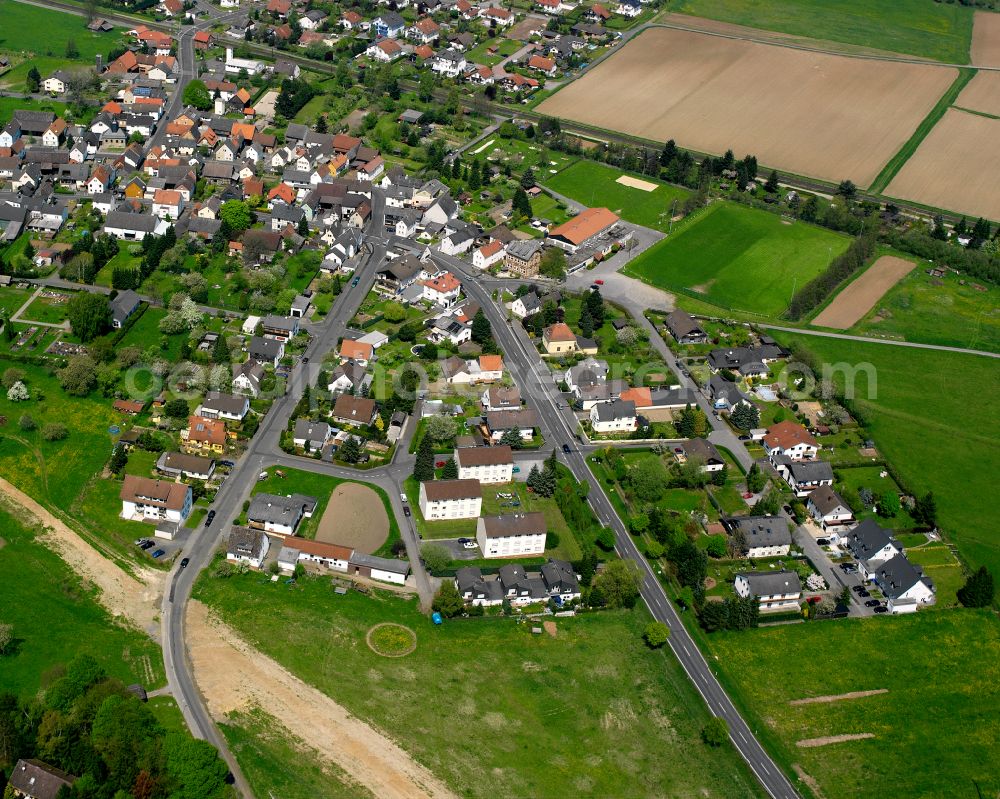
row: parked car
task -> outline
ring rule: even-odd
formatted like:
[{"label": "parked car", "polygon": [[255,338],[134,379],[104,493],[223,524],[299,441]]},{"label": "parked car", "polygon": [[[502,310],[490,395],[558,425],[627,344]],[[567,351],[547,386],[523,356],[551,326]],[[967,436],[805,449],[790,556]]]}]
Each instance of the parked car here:
[{"label": "parked car", "polygon": [[409,507],[404,505],[403,508],[404,515],[407,517],[411,517],[411,511]]},{"label": "parked car", "polygon": [[305,356],[303,356],[301,360],[302,363],[305,364],[309,363],[309,357]]},{"label": "parked car", "polygon": [[220,466],[230,468],[230,469],[235,468],[235,462],[230,460],[221,460],[217,462]]},{"label": "parked car", "polygon": [[151,553],[151,555],[155,560],[161,557],[165,554],[165,550],[161,549],[158,549]]},{"label": "parked car", "polygon": [[852,587],[852,589],[855,593],[858,593],[866,589],[861,585],[856,585]]},{"label": "parked car", "polygon": [[134,544],[137,546],[141,546],[147,539],[142,538],[134,540]]},{"label": "parked car", "polygon": [[470,540],[469,538],[465,537],[460,537],[457,542],[463,545],[467,544]]},{"label": "parked car", "polygon": [[874,613],[878,614],[887,613],[889,608],[883,605],[879,605],[873,609]]},{"label": "parked car", "polygon": [[864,603],[866,607],[878,607],[880,604],[879,600],[873,599],[869,599]]},{"label": "parked car", "polygon": [[403,503],[407,503],[407,496],[404,491],[400,493],[400,498]]},{"label": "parked car", "polygon": [[858,596],[862,598],[866,598],[871,596],[870,592],[865,589],[860,590],[862,591],[858,591]]},{"label": "parked car", "polygon": [[473,540],[468,540],[462,545],[465,549],[469,550],[478,548],[477,542]]},{"label": "parked car", "polygon": [[601,286],[599,285],[604,285],[604,280],[602,279],[597,279],[594,281],[596,285]]},{"label": "parked car", "polygon": [[821,546],[829,546],[831,541],[827,538],[818,538],[817,540],[817,544]]},{"label": "parked car", "polygon": [[205,523],[205,527],[210,527],[217,513],[213,510],[210,510],[207,515]]},{"label": "parked car", "polygon": [[446,461],[440,460],[442,461],[436,461],[435,465],[437,469],[438,468],[442,468],[446,465]]},{"label": "parked car", "polygon": [[189,564],[189,558],[185,557],[180,562],[180,566],[182,569],[186,568]]},{"label": "parked car", "polygon": [[743,434],[738,437],[740,441],[749,441],[751,440],[751,436],[746,434]]},{"label": "parked car", "polygon": [[268,476],[268,472],[264,471],[259,473],[258,477],[258,481],[262,481],[267,479],[269,475]]},{"label": "parked car", "polygon": [[146,540],[139,546],[142,550],[146,551],[150,549],[155,546],[155,542],[150,540]]}]

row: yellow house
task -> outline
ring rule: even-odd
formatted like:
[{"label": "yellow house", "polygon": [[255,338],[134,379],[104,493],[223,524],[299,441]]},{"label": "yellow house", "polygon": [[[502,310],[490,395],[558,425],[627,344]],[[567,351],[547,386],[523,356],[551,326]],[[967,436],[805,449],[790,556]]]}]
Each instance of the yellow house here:
[{"label": "yellow house", "polygon": [[542,340],[546,354],[571,354],[577,352],[577,338],[567,324],[559,322],[544,329]]}]

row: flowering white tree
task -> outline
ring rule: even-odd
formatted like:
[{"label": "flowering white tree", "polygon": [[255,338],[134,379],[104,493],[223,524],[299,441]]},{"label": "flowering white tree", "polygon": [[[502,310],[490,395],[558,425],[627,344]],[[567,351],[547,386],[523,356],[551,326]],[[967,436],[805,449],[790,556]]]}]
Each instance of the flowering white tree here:
[{"label": "flowering white tree", "polygon": [[25,401],[31,398],[27,388],[23,382],[19,380],[16,382],[8,389],[7,396],[8,401],[15,402]]}]

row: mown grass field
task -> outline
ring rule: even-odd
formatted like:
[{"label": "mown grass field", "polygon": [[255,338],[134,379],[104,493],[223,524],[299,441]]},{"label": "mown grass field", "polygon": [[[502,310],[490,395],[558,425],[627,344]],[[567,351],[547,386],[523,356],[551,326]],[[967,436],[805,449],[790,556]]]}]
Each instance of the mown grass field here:
[{"label": "mown grass field", "polygon": [[36,539],[36,530],[29,526],[5,504],[0,504],[0,621],[13,624],[15,642],[13,652],[0,657],[0,687],[21,696],[32,695],[40,689],[42,675],[54,666],[68,663],[76,654],[90,654],[100,662],[109,674],[129,683],[138,682],[151,689],[163,681],[162,659],[157,645],[140,632],[120,626],[96,601],[93,588],[86,586],[50,548]]},{"label": "mown grass field", "polygon": [[[0,126],[5,125],[12,118],[14,110],[43,111],[51,111],[59,115],[65,114],[68,106],[63,103],[47,100],[41,101],[33,99],[23,99],[15,97],[0,97]],[[6,74],[0,78],[0,83],[8,79]]]},{"label": "mown grass field", "polygon": [[903,488],[920,495],[932,490],[937,500],[939,526],[973,565],[985,564],[994,574],[1000,574],[1000,533],[991,521],[990,499],[994,494],[994,466],[1000,442],[996,420],[1000,411],[1000,401],[995,390],[1000,378],[1000,366],[995,359],[977,356],[784,334],[779,338],[783,343],[801,345],[824,363],[872,364],[877,378],[877,390],[869,400],[869,381],[863,372],[855,382],[855,405],[878,447],[902,478]]},{"label": "mown grass field", "polygon": [[[590,207],[600,206],[607,207],[626,220],[643,226],[666,231],[669,225],[672,205],[676,200],[678,206],[691,194],[687,190],[661,182],[653,178],[612,168],[593,161],[581,159],[554,175],[539,178],[544,185],[559,193]],[[658,185],[654,191],[646,191],[616,182],[623,175],[627,175]]]},{"label": "mown grass field", "polygon": [[677,0],[669,6],[673,11],[781,33],[924,57],[950,63],[968,63],[973,23],[973,9],[959,4],[936,3],[929,0],[872,0],[862,3],[851,0],[693,0]]},{"label": "mown grass field", "polygon": [[694,291],[696,296],[718,306],[765,316],[778,316],[785,310],[796,286],[800,287],[821,272],[834,257],[845,250],[849,242],[848,237],[800,222],[787,224],[777,215],[727,202],[718,202],[688,221],[670,237],[647,250],[627,266],[624,272],[666,290]]},{"label": "mown grass field", "polygon": [[[951,273],[940,279],[930,277],[919,267],[882,297],[870,313],[849,331],[854,334],[888,336],[908,341],[1000,352],[1000,288],[965,278],[965,285],[959,285],[960,277]],[[979,285],[983,290],[975,289],[972,284]]]},{"label": "mown grass field", "polygon": [[[1000,789],[1000,778],[994,765],[1000,760],[1000,625],[990,612],[952,610],[892,618],[855,619],[768,628],[739,633],[718,633],[708,637],[710,653],[716,655],[726,683],[738,691],[738,704],[749,710],[749,721],[780,760],[798,765],[817,782],[824,797],[866,796],[917,797],[974,796],[995,796]],[[791,700],[887,688],[888,693],[834,702],[789,706]],[[873,738],[806,748],[795,745],[798,740],[872,732]]]},{"label": "mown grass field", "polygon": [[[1,77],[0,82],[16,90],[23,90],[25,78],[32,64],[38,69],[43,78],[56,69],[75,65],[81,68],[93,67],[96,53],[106,55],[123,37],[121,28],[108,33],[94,33],[86,29],[84,17],[7,0],[0,0],[0,51],[11,56],[24,56],[26,60]],[[75,42],[80,55],[74,59],[66,59],[66,46],[69,39]]]},{"label": "mown grass field", "polygon": [[[357,715],[384,730],[462,797],[577,795],[638,798],[671,796],[742,797],[763,795],[753,778],[732,748],[708,749],[698,739],[708,712],[670,652],[648,650],[640,638],[648,616],[642,609],[557,620],[558,636],[532,635],[530,626],[503,619],[449,621],[437,628],[409,601],[383,593],[335,595],[327,579],[306,579],[293,591],[277,591],[249,574],[228,579],[202,577],[195,592],[253,644]],[[363,639],[369,628],[380,622],[402,623],[417,633],[417,650],[403,658],[382,658],[370,650]]]}]

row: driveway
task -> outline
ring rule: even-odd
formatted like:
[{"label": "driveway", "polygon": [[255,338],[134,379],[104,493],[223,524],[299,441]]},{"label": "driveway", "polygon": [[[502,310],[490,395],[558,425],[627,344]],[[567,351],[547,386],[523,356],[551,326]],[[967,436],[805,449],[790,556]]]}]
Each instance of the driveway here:
[{"label": "driveway", "polygon": [[838,596],[844,587],[851,588],[850,616],[869,616],[873,615],[872,609],[864,606],[864,599],[860,599],[853,590],[855,586],[862,585],[863,581],[857,572],[845,573],[838,565],[832,562],[827,552],[817,543],[815,538],[806,526],[798,526],[793,535],[795,543],[800,547],[827,582],[834,596]]}]

